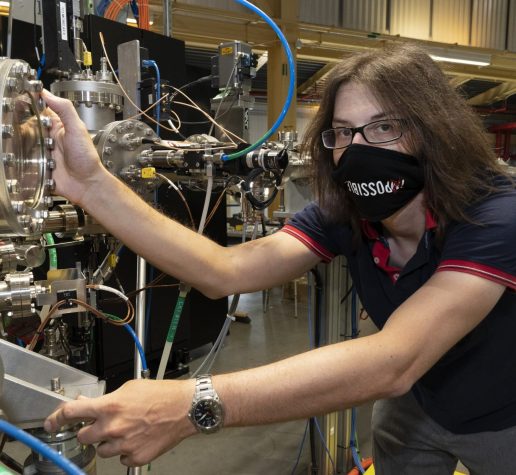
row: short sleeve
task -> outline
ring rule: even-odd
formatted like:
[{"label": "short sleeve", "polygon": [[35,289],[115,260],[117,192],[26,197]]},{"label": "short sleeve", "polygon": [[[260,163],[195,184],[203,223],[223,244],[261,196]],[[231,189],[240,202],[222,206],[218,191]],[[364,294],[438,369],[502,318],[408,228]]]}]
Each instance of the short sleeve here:
[{"label": "short sleeve", "polygon": [[453,271],[473,274],[501,284],[516,291],[516,255],[514,251],[516,243],[516,190],[511,190],[493,194],[485,200],[472,206],[467,215],[471,217],[472,223],[458,223],[450,226],[445,238],[440,262],[436,271]]},{"label": "short sleeve", "polygon": [[313,252],[320,257],[322,261],[328,263],[338,254],[347,254],[351,244],[351,230],[349,226],[338,224],[329,223],[320,209],[317,204],[313,203],[301,211],[295,214],[281,230],[293,236],[305,245]]}]

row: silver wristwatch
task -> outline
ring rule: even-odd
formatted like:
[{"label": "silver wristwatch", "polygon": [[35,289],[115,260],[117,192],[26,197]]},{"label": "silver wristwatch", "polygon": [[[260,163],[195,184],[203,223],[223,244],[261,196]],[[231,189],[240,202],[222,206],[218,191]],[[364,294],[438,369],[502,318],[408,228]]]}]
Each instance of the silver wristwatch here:
[{"label": "silver wristwatch", "polygon": [[224,418],[224,412],[222,404],[216,392],[213,387],[212,382],[211,375],[203,375],[196,378],[195,392],[192,403],[191,409],[188,415],[190,419],[199,432],[209,434],[216,432],[222,427]]}]

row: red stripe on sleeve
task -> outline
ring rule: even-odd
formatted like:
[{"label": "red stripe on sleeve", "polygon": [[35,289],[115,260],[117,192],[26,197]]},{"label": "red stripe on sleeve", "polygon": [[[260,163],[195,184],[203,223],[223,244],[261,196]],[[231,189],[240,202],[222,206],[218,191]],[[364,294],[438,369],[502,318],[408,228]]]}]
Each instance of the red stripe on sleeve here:
[{"label": "red stripe on sleeve", "polygon": [[479,276],[501,284],[514,290],[516,290],[516,276],[506,273],[492,267],[468,261],[454,260],[447,260],[440,263],[436,271],[444,271],[448,270],[467,273]]},{"label": "red stripe on sleeve", "polygon": [[295,227],[290,225],[286,225],[279,231],[285,232],[290,235],[296,238],[306,246],[313,252],[323,260],[323,262],[328,263],[336,256],[310,237]]}]

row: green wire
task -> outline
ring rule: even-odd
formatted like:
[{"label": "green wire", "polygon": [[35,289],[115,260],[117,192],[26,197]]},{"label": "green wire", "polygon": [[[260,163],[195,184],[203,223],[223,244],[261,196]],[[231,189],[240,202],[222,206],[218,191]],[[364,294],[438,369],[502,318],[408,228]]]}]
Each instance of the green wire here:
[{"label": "green wire", "polygon": [[121,321],[123,320],[119,317],[109,313],[103,312],[102,313],[110,319],[116,321]]},{"label": "green wire", "polygon": [[167,335],[166,342],[172,343],[175,337],[176,332],[183,309],[186,297],[189,292],[181,291],[179,294],[175,307],[172,318]]},{"label": "green wire", "polygon": [[[57,260],[57,252],[55,248],[54,247],[50,247],[49,249],[48,247],[49,261],[49,269],[57,269],[58,265]],[[44,238],[48,245],[53,246],[55,243],[54,239],[51,233],[44,233]]]}]

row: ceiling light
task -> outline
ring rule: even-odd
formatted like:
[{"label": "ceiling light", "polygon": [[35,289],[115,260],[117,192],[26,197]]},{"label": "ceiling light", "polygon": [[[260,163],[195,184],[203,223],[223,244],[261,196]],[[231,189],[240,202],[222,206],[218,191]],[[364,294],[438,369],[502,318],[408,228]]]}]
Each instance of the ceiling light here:
[{"label": "ceiling light", "polygon": [[437,61],[469,65],[480,66],[489,66],[491,63],[491,55],[489,54],[479,52],[449,48],[429,47],[427,50],[431,58]]}]

